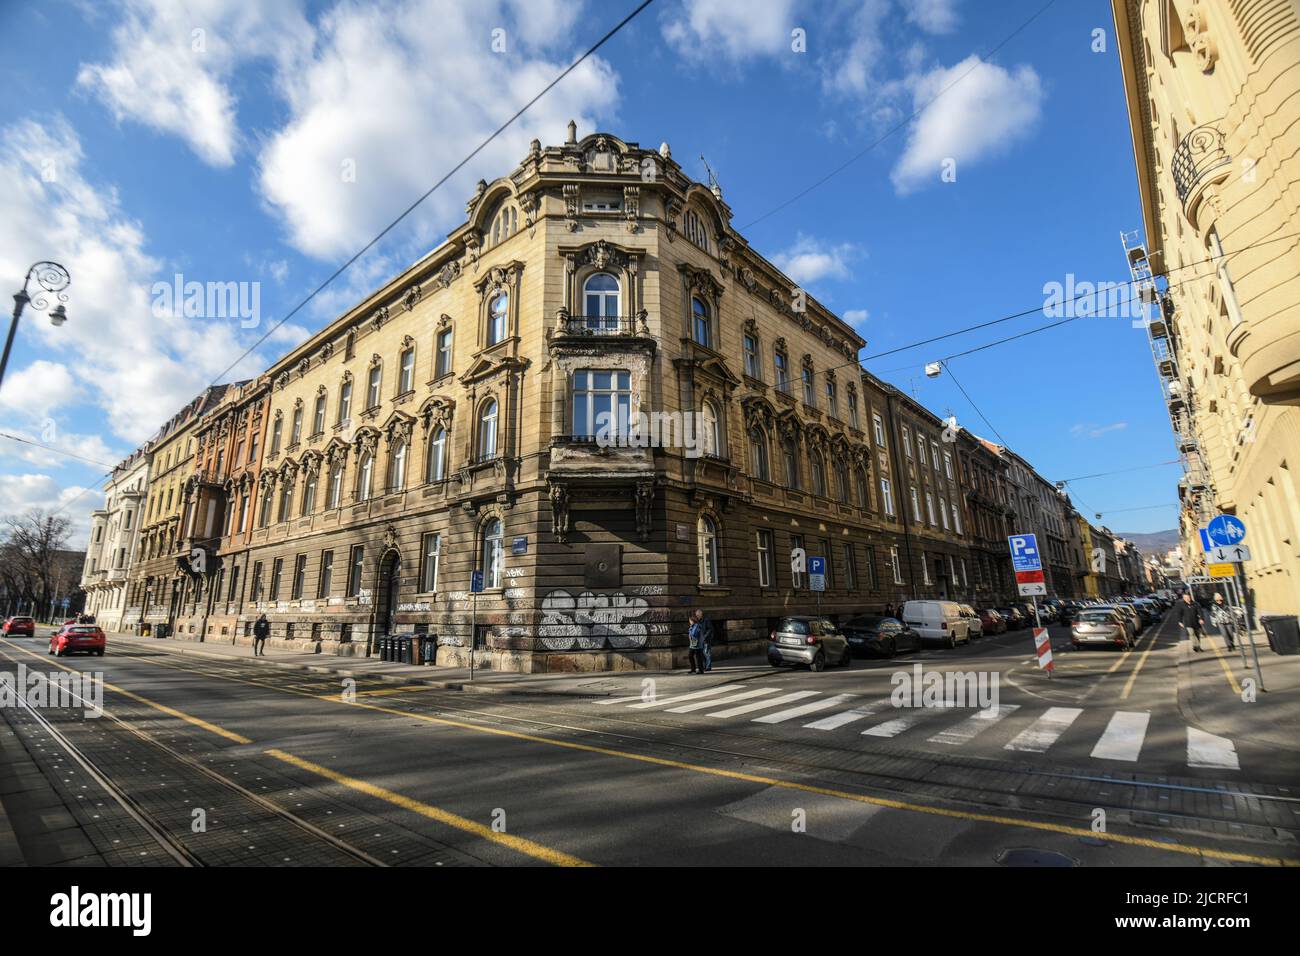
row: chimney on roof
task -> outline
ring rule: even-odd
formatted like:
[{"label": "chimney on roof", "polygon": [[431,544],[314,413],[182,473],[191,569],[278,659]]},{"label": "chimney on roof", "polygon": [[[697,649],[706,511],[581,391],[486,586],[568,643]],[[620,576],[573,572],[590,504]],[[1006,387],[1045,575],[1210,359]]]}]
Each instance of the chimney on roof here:
[{"label": "chimney on roof", "polygon": [[568,122],[567,129],[567,137],[564,145],[576,145],[576,122],[572,119]]}]

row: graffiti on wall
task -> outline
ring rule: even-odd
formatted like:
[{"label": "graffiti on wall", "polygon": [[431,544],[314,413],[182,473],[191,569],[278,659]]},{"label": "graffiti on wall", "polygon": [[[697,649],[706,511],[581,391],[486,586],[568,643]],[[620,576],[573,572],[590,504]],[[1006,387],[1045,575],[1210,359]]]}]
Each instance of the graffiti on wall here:
[{"label": "graffiti on wall", "polygon": [[645,646],[651,628],[647,621],[648,603],[644,598],[630,596],[622,592],[600,594],[584,591],[575,596],[566,590],[558,589],[547,593],[541,604],[542,619],[537,629],[538,640],[548,649],[553,651],[582,650],[600,650],[607,647],[618,650],[638,649]]}]

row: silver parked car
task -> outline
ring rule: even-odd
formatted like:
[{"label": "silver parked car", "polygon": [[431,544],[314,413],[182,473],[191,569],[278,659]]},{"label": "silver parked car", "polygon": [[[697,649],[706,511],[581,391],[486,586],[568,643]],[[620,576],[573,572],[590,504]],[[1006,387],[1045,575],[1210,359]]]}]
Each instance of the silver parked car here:
[{"label": "silver parked car", "polygon": [[1134,609],[1124,604],[1103,604],[1087,609],[1093,612],[1106,612],[1118,614],[1124,624],[1129,645],[1133,646],[1140,631],[1141,625],[1140,617]]},{"label": "silver parked car", "polygon": [[959,604],[961,615],[967,622],[968,626],[969,637],[973,639],[983,637],[983,626],[981,617],[969,604]]},{"label": "silver parked car", "polygon": [[852,655],[848,640],[833,623],[824,618],[812,616],[788,616],[780,619],[775,629],[771,631],[768,649],[769,663],[775,667],[797,665],[808,666],[812,671],[821,672],[828,664],[845,666],[851,663]]},{"label": "silver parked car", "polygon": [[1087,608],[1080,611],[1071,626],[1070,639],[1075,649],[1090,645],[1100,645],[1118,647],[1123,650],[1131,650],[1134,645],[1134,640],[1131,625],[1119,611],[1099,608]]}]

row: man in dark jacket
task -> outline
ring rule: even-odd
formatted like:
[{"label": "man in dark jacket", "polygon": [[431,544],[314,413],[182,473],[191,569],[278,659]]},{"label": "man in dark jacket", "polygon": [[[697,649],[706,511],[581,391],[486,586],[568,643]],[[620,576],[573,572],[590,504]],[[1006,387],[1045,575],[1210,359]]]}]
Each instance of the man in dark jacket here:
[{"label": "man in dark jacket", "polygon": [[264,656],[264,643],[269,636],[270,630],[269,622],[265,614],[261,614],[255,622],[253,627],[254,647],[254,656]]},{"label": "man in dark jacket", "polygon": [[1198,652],[1202,651],[1201,643],[1203,635],[1203,620],[1202,609],[1194,600],[1189,590],[1183,593],[1183,599],[1178,611],[1178,621],[1180,629],[1186,633],[1190,627],[1193,641],[1193,651]]}]

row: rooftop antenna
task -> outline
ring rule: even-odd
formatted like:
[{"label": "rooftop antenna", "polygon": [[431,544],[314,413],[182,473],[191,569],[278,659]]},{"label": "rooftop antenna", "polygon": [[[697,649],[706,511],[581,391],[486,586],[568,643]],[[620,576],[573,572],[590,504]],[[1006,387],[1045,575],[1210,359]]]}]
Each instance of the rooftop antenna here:
[{"label": "rooftop antenna", "polygon": [[703,154],[701,154],[700,158],[706,169],[708,176],[708,184],[710,191],[714,194],[716,198],[721,199],[722,194],[721,189],[715,174],[707,162]]}]

